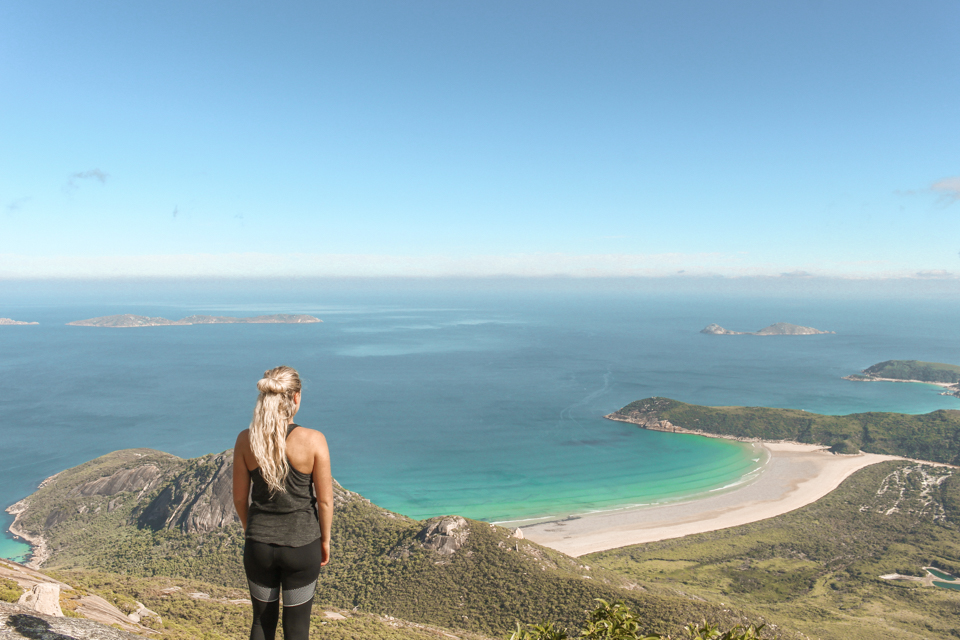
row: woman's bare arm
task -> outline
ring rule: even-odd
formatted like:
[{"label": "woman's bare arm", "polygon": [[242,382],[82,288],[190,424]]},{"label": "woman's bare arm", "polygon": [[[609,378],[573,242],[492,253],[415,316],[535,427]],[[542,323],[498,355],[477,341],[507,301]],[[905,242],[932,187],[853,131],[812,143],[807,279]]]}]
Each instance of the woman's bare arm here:
[{"label": "woman's bare arm", "polygon": [[247,430],[243,430],[238,437],[234,449],[233,478],[233,499],[235,508],[244,531],[247,527],[248,505],[250,486],[250,474],[244,460],[244,454],[249,447]]},{"label": "woman's bare arm", "polygon": [[321,565],[326,565],[330,558],[330,543],[333,512],[333,491],[329,452],[326,440],[322,433],[314,431],[313,445],[312,449],[314,453],[313,480],[318,503],[318,513],[321,530],[322,550],[322,560]]}]

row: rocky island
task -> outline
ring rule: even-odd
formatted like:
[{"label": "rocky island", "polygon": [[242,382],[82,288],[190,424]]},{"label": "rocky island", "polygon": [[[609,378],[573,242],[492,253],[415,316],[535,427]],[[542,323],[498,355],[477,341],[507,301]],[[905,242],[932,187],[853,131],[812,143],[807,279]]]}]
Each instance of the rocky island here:
[{"label": "rocky island", "polygon": [[234,317],[203,315],[193,315],[177,320],[171,320],[160,317],[152,317],[130,314],[119,314],[69,322],[67,325],[117,328],[167,326],[180,326],[206,324],[285,324],[316,323],[323,322],[319,318],[304,314],[278,314],[239,318]]},{"label": "rocky island", "polygon": [[950,364],[909,360],[889,360],[871,366],[857,374],[846,376],[842,379],[854,381],[877,381],[922,383],[940,386],[946,389],[940,395],[950,395],[960,397],[960,366]]},{"label": "rocky island", "polygon": [[34,322],[18,321],[8,318],[0,318],[0,325],[36,325],[40,323]]},{"label": "rocky island", "polygon": [[760,336],[783,335],[805,335],[828,334],[836,333],[832,331],[823,331],[810,327],[806,327],[783,322],[778,322],[756,332],[744,332],[728,330],[716,324],[710,324],[699,332],[701,333],[715,335],[755,335]]}]

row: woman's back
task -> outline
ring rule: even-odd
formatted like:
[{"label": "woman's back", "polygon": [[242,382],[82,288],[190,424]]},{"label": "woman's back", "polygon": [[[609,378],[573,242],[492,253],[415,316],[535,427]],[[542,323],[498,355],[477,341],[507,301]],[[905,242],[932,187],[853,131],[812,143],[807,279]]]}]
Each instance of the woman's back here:
[{"label": "woman's back", "polygon": [[292,422],[300,407],[301,385],[297,372],[289,367],[281,366],[266,372],[257,385],[259,393],[250,427],[239,434],[234,449],[233,482],[234,505],[246,534],[243,559],[250,589],[253,614],[250,639],[255,640],[273,640],[279,616],[280,601],[282,596],[284,636],[288,640],[307,640],[309,636],[311,604],[320,568],[329,561],[333,498],[329,453],[324,436],[320,432],[300,427]]},{"label": "woman's back", "polygon": [[[273,491],[261,474],[259,467],[250,470],[251,490],[246,537],[255,541],[285,546],[296,547],[308,544],[321,536],[318,510],[312,475],[313,453],[308,447],[308,438],[293,438],[296,432],[307,431],[292,423],[287,430],[287,457],[290,467],[284,481],[285,492]],[[291,458],[297,459],[298,465]]]}]

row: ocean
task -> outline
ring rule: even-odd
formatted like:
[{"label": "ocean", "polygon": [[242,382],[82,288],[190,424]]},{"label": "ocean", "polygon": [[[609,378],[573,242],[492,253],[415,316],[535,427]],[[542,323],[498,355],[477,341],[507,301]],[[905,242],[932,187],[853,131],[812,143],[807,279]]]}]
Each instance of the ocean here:
[{"label": "ocean", "polygon": [[[299,423],[327,434],[335,477],[342,485],[389,509],[417,518],[453,513],[512,526],[533,520],[673,500],[728,488],[758,469],[759,461],[748,446],[723,440],[647,431],[601,417],[635,400],[659,395],[697,404],[787,407],[832,415],[868,411],[926,412],[960,405],[930,385],[850,382],[840,378],[886,359],[912,359],[960,363],[960,340],[955,329],[960,304],[950,299],[753,298],[747,295],[674,294],[617,288],[457,287],[315,285],[278,289],[265,285],[193,288],[147,285],[99,290],[18,287],[3,293],[0,316],[40,322],[37,326],[0,326],[0,502],[4,507],[30,494],[45,477],[114,450],[145,446],[189,458],[228,449],[248,422],[262,371],[282,363],[298,368],[305,384]],[[229,325],[112,329],[64,326],[69,321],[117,313],[177,318],[199,313],[242,316],[278,313],[308,313],[322,318],[322,325]],[[714,336],[698,333],[707,323],[750,332],[779,321],[815,327],[837,334],[789,337]],[[7,535],[0,539],[0,557],[22,558],[29,548]],[[4,532],[13,519],[3,514]]]}]

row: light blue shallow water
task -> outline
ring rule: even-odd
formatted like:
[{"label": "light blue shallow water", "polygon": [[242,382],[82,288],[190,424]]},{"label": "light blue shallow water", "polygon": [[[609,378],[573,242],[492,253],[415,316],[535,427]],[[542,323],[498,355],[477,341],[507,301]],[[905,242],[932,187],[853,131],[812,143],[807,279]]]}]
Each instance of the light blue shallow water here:
[{"label": "light blue shallow water", "polygon": [[[758,466],[751,448],[727,441],[647,431],[601,418],[629,402],[655,395],[706,405],[763,405],[837,414],[871,410],[918,413],[960,405],[928,385],[847,382],[839,378],[882,360],[900,358],[960,363],[960,341],[955,332],[958,305],[950,301],[787,301],[601,293],[333,290],[194,292],[145,289],[134,292],[71,296],[17,292],[3,297],[0,316],[39,321],[40,326],[0,327],[0,503],[8,505],[32,492],[44,477],[116,449],[147,446],[187,457],[228,449],[248,421],[261,371],[284,362],[300,369],[306,385],[300,423],[324,431],[331,446],[336,479],[386,508],[420,518],[449,513],[496,521],[571,514],[681,497],[727,486]],[[224,325],[116,330],[63,326],[71,320],[122,312],[177,318],[194,313],[245,315],[285,312],[312,313],[325,321],[315,325]],[[711,321],[738,330],[756,330],[779,320],[837,331],[837,335],[797,337],[707,336],[697,332]],[[21,557],[27,547],[8,537],[0,541],[0,557]]]}]

